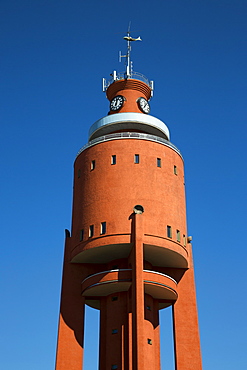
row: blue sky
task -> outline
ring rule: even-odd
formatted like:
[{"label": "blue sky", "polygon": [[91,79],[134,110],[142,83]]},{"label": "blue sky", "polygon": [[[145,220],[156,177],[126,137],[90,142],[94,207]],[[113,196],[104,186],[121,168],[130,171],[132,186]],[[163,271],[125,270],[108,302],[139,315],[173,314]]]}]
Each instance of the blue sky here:
[{"label": "blue sky", "polygon": [[[171,132],[171,140],[182,152],[185,161],[188,223],[188,233],[193,236],[193,244],[202,350],[204,370],[247,369],[246,340],[246,267],[247,249],[245,245],[247,199],[246,195],[247,89],[246,69],[247,63],[247,2],[243,0],[159,0],[134,2],[61,0],[2,0],[0,6],[0,49],[1,71],[0,77],[1,197],[1,238],[0,279],[1,299],[0,308],[1,346],[0,368],[6,370],[41,370],[54,368],[65,228],[70,228],[73,166],[76,153],[86,143],[89,126],[108,113],[108,103],[101,89],[101,77],[108,77],[114,68],[121,72],[125,67],[118,62],[118,50],[125,52],[126,46],[123,37],[131,20],[133,36],[141,36],[143,41],[134,44],[132,55],[134,70],[144,74],[155,83],[154,97],[151,101],[151,114],[166,122]],[[85,370],[97,370],[96,314],[88,309],[87,322]],[[164,332],[170,330],[170,310],[162,314],[162,370],[174,370],[171,347]]]}]

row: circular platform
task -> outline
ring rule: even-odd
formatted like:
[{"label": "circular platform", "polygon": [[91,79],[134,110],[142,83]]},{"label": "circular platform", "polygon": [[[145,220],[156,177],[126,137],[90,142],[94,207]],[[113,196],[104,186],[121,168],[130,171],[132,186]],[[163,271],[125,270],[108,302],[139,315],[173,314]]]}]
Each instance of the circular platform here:
[{"label": "circular platform", "polygon": [[118,113],[106,116],[100,119],[94,123],[91,127],[89,131],[89,140],[92,140],[100,136],[106,135],[117,131],[126,130],[135,130],[139,131],[153,135],[156,135],[165,139],[169,140],[170,136],[168,128],[165,123],[157,118],[150,115],[146,115],[142,113],[128,112],[123,113]]},{"label": "circular platform", "polygon": [[[90,300],[90,306],[98,309],[98,298],[119,292],[128,291],[132,283],[132,269],[117,269],[115,270],[110,270],[101,272],[90,276],[83,280],[82,285],[82,295],[86,297]],[[159,308],[164,308],[169,306],[176,301],[177,297],[176,287],[177,283],[174,279],[167,275],[151,270],[143,270],[143,276],[144,292],[159,301]]]}]

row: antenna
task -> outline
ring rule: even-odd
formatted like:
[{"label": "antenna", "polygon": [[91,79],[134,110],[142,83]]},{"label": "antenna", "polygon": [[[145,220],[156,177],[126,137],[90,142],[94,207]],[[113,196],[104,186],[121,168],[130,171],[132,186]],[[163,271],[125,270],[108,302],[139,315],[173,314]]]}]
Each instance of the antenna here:
[{"label": "antenna", "polygon": [[134,38],[130,36],[130,30],[131,22],[129,22],[129,28],[128,26],[127,36],[124,36],[123,39],[127,41],[127,54],[125,55],[121,55],[121,52],[119,52],[119,61],[121,61],[121,58],[126,58],[126,77],[127,79],[131,77],[132,73],[132,64],[130,56],[131,52],[131,42],[134,41],[142,41],[140,37],[140,35],[138,38]]}]

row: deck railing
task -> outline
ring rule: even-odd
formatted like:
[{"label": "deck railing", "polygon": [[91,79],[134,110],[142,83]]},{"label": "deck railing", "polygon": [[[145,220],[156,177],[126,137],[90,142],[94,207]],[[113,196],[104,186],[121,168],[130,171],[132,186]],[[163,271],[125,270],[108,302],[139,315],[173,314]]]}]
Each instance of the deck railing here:
[{"label": "deck railing", "polygon": [[119,139],[124,139],[128,138],[131,139],[137,139],[153,141],[159,143],[163,144],[173,149],[174,150],[182,157],[181,153],[177,147],[169,141],[163,138],[156,136],[148,134],[143,133],[131,132],[122,132],[118,133],[114,133],[101,136],[90,141],[85,145],[81,148],[77,154],[77,156],[81,153],[86,149],[92,146],[102,142],[107,141]]}]

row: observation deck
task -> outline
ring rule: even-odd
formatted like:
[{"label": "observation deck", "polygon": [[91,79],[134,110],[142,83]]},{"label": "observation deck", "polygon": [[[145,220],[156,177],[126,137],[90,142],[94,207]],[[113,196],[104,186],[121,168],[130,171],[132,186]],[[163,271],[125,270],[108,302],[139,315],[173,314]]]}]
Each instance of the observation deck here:
[{"label": "observation deck", "polygon": [[[81,286],[82,294],[86,299],[88,305],[99,310],[100,307],[98,298],[119,292],[128,291],[132,283],[132,269],[117,269],[113,270],[103,271],[89,276],[84,279]],[[177,300],[177,294],[176,290],[177,286],[177,282],[171,277],[165,274],[151,270],[143,270],[144,293],[148,294],[159,301],[159,309],[162,309],[171,305]]]},{"label": "observation deck", "polygon": [[173,144],[168,140],[165,139],[158,136],[143,133],[137,132],[118,132],[120,133],[116,133],[104,135],[91,140],[86,144],[78,151],[77,156],[79,156],[83,151],[92,146],[99,144],[99,143],[113,140],[126,139],[135,139],[146,140],[156,142],[162,144],[171,148],[176,152],[182,157],[182,155],[179,149]]},{"label": "observation deck", "polygon": [[91,127],[89,131],[89,140],[92,140],[101,136],[113,133],[119,131],[138,131],[149,134],[158,136],[164,139],[169,140],[170,135],[169,130],[165,123],[155,117],[150,115],[146,115],[142,113],[130,112],[125,112],[123,113],[118,113],[109,115],[102,118],[95,122]]},{"label": "observation deck", "polygon": [[154,88],[154,82],[150,80],[150,82],[147,77],[142,74],[138,72],[131,71],[129,76],[128,77],[127,72],[122,72],[118,73],[115,71],[113,71],[112,75],[111,73],[112,78],[107,81],[105,80],[107,79],[103,78],[103,90],[105,93],[111,84],[112,84],[116,81],[131,80],[137,80],[145,83],[150,89],[152,93],[151,92],[151,96],[152,96]]}]

